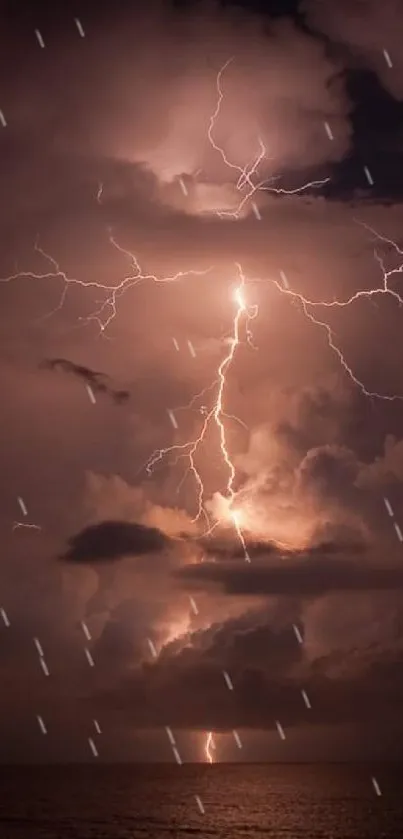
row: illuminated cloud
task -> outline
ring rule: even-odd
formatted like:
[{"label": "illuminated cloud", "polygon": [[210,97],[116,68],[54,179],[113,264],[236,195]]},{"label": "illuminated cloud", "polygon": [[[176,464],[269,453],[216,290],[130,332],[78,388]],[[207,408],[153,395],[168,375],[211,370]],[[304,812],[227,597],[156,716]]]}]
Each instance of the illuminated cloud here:
[{"label": "illuminated cloud", "polygon": [[[227,149],[228,159],[244,168],[259,151],[259,137],[268,151],[259,168],[259,178],[278,177],[286,169],[299,170],[339,160],[347,153],[350,143],[349,103],[343,85],[342,64],[329,56],[323,44],[284,18],[267,28],[262,19],[235,10],[204,7],[168,21],[162,4],[152,2],[146,10],[136,12],[136,51],[121,20],[107,32],[94,33],[81,57],[67,45],[59,45],[60,64],[53,71],[62,76],[65,93],[63,112],[54,126],[54,102],[43,92],[44,72],[39,66],[19,90],[8,116],[15,126],[35,134],[38,118],[45,129],[52,126],[53,150],[108,159],[140,164],[155,174],[162,188],[161,201],[190,212],[229,208],[237,196],[231,187],[238,178],[236,171],[229,169],[208,140],[209,123],[217,105],[217,74],[227,61],[233,58],[222,79],[224,99],[214,132],[215,143]],[[178,180],[190,175],[188,203]],[[103,196],[107,198],[117,187],[105,179]],[[333,142],[329,142],[324,122],[332,124]],[[105,62],[106,54],[118,56],[118,61]],[[91,114],[85,105],[91,100]],[[175,182],[173,189],[162,187]],[[121,184],[126,192],[127,178]],[[102,103],[108,101],[107,114]]]},{"label": "illuminated cloud", "polygon": [[[60,39],[55,53],[28,44],[14,88],[1,104],[7,117],[1,168],[3,250],[2,281],[0,387],[3,394],[2,498],[3,552],[0,587],[11,630],[2,646],[0,664],[11,691],[2,694],[2,744],[9,743],[11,710],[19,739],[32,721],[33,700],[51,731],[58,756],[70,755],[70,741],[87,743],[89,719],[102,708],[103,736],[131,738],[132,730],[169,724],[183,728],[273,727],[281,708],[284,727],[307,724],[301,684],[316,708],[308,723],[358,722],[362,715],[380,725],[402,712],[400,571],[381,563],[385,548],[374,549],[374,571],[366,553],[386,527],[396,551],[399,547],[380,490],[385,478],[400,478],[401,405],[367,401],[344,373],[324,331],[276,286],[284,273],[290,286],[311,299],[330,301],[383,282],[372,236],[357,220],[400,242],[402,207],[377,205],[375,192],[368,201],[341,199],[336,179],[352,148],[352,108],[346,90],[347,55],[283,19],[264,33],[260,22],[231,11],[175,20],[155,5],[136,20],[134,50],[132,21],[115,18],[110,26],[95,25],[84,43]],[[248,278],[243,299],[259,310],[252,324],[254,351],[244,337],[227,382],[225,405],[229,448],[236,470],[236,507],[230,511],[226,491],[227,471],[218,453],[215,430],[198,456],[208,510],[221,524],[207,539],[197,513],[197,491],[186,460],[172,456],[150,474],[145,467],[154,452],[197,438],[213,393],[209,390],[231,341],[238,261]],[[324,313],[349,363],[368,387],[401,394],[401,311],[395,301],[376,298]],[[222,76],[223,102],[214,137],[240,167],[254,159],[260,134],[268,149],[259,172],[289,190],[316,177],[332,177],[332,201],[324,189],[307,190],[306,195],[258,194],[260,221],[250,208],[236,222],[215,212],[235,206],[237,174],[209,144],[208,130],[217,102],[217,72],[234,55]],[[116,297],[116,315],[102,335],[93,314],[133,270],[125,249],[135,254],[149,279],[131,284]],[[32,661],[21,640],[38,636],[51,665],[52,680],[45,680],[39,666],[21,693],[21,673],[32,673]],[[34,246],[38,238],[77,284],[66,287],[60,274],[50,276]],[[11,530],[20,496],[42,531]],[[234,511],[254,561],[246,569],[233,533]],[[200,273],[164,285],[153,280],[189,269]],[[115,382],[124,382],[130,397],[115,411]],[[90,632],[94,667],[88,667],[83,621]],[[85,392],[86,383],[106,396],[92,405]],[[325,24],[334,32],[339,12],[332,7]],[[390,244],[378,244],[383,259],[395,259]],[[198,580],[195,612],[187,587]],[[397,689],[389,698],[383,687],[393,679]],[[44,358],[56,375],[37,369]],[[174,411],[178,428],[170,424],[168,411]]]},{"label": "illuminated cloud", "polygon": [[[379,675],[394,679],[394,696],[387,700],[390,726],[398,730],[399,706],[403,690],[403,683],[398,677],[401,652],[395,631],[381,639],[382,647],[366,646],[366,637],[354,637],[354,649],[346,649],[343,634],[338,649],[327,653],[309,646],[310,656],[297,642],[289,622],[297,615],[291,605],[281,618],[257,610],[224,625],[214,625],[206,632],[191,636],[190,643],[180,650],[167,648],[166,655],[154,664],[132,672],[116,687],[107,686],[89,699],[104,713],[120,714],[120,718],[135,718],[138,728],[150,728],[163,725],[168,713],[173,728],[227,730],[238,728],[273,730],[281,707],[284,731],[296,726],[351,725],[364,732],[376,715],[381,714],[385,708],[385,696],[379,688]],[[302,680],[316,713],[307,716],[300,690]],[[223,671],[231,674],[232,691],[225,690]],[[325,618],[315,614],[316,632]],[[350,622],[350,642],[353,635],[353,628]]]}]

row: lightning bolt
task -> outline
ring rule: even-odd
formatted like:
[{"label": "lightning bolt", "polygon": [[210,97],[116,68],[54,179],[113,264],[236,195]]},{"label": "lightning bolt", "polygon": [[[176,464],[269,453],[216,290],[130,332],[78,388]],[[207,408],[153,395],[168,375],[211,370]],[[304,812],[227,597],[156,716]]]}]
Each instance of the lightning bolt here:
[{"label": "lightning bolt", "polygon": [[[189,464],[180,486],[190,473],[195,481],[197,492],[197,508],[194,523],[204,516],[209,534],[218,523],[212,523],[205,509],[205,492],[202,478],[196,464],[196,458],[210,430],[214,427],[218,436],[220,454],[227,473],[225,489],[228,511],[239,540],[243,547],[245,561],[250,561],[239,519],[234,504],[236,500],[235,482],[236,474],[227,441],[225,420],[242,422],[224,410],[226,385],[240,342],[240,326],[244,321],[247,343],[253,347],[249,324],[258,314],[258,306],[247,306],[244,295],[246,281],[242,267],[236,263],[240,282],[234,292],[235,313],[233,317],[231,335],[228,341],[228,350],[220,364],[213,382],[191,401],[191,408],[208,393],[214,392],[213,404],[208,408],[201,406],[199,411],[205,415],[196,440],[156,450],[144,465],[148,475],[168,456],[175,455],[174,465],[186,458]],[[62,308],[70,287],[92,288],[102,292],[103,297],[95,311],[78,319],[81,325],[96,324],[100,334],[104,335],[117,315],[119,299],[132,288],[142,282],[175,283],[186,277],[205,275],[213,269],[180,271],[173,275],[160,278],[153,274],[144,273],[136,256],[120,244],[110,229],[108,229],[109,242],[112,248],[129,263],[130,271],[115,285],[104,284],[96,280],[84,281],[68,276],[53,257],[35,242],[35,250],[49,265],[50,270],[40,273],[25,271],[0,279],[4,284],[23,277],[35,280],[60,279],[63,285],[61,298],[56,308],[44,317],[50,317]],[[258,168],[267,157],[267,149],[261,137],[257,138],[257,151],[251,163],[242,166],[230,160],[225,151],[216,141],[215,134],[224,101],[223,75],[235,58],[230,58],[221,68],[216,77],[217,102],[208,126],[207,137],[211,147],[221,158],[226,167],[237,174],[236,188],[240,195],[240,201],[235,211],[219,212],[220,216],[238,217],[259,190],[291,195],[327,183],[329,178],[311,181],[296,189],[288,190],[273,186],[273,179],[259,180]],[[403,259],[400,267],[387,272],[379,254],[375,250],[375,256],[382,271],[382,283],[379,288],[357,292],[346,300],[314,301],[274,279],[270,279],[281,294],[289,296],[293,303],[299,304],[306,318],[325,332],[328,344],[352,382],[367,396],[390,400],[403,399],[398,395],[385,395],[370,391],[358,378],[347,362],[335,339],[332,329],[326,321],[315,316],[315,310],[349,306],[364,297],[373,298],[381,294],[391,296],[402,306],[403,300],[389,284],[393,275],[403,273]],[[359,221],[369,230],[374,238],[393,247],[402,258],[403,253],[396,244]],[[96,197],[98,204],[102,203],[104,185],[100,182]]]},{"label": "lightning bolt", "polygon": [[[355,374],[337,343],[331,328],[327,322],[316,317],[312,310],[319,308],[346,308],[362,298],[375,298],[379,295],[389,296],[397,301],[399,307],[403,305],[403,298],[388,284],[392,277],[403,272],[403,251],[393,240],[380,234],[370,226],[359,220],[354,221],[370,232],[374,239],[390,246],[402,259],[400,266],[390,270],[386,269],[382,258],[375,247],[374,254],[382,273],[381,285],[374,289],[358,291],[345,300],[314,301],[291,289],[283,286],[276,280],[271,280],[281,293],[290,297],[294,303],[299,303],[306,318],[325,332],[329,348],[337,357],[342,367],[354,385],[356,385],[365,396],[388,401],[403,400],[403,395],[394,394],[388,395],[369,390]],[[236,186],[239,191],[247,190],[235,211],[220,211],[218,215],[238,218],[246,203],[260,190],[289,195],[300,193],[308,189],[322,186],[331,179],[328,178],[309,182],[296,189],[288,190],[272,186],[269,181],[259,181],[255,183],[251,176],[256,175],[260,163],[267,157],[263,140],[259,137],[259,152],[250,166],[242,167],[230,161],[225,152],[214,140],[214,130],[221,111],[224,95],[222,87],[222,78],[225,71],[234,60],[233,56],[220,68],[216,79],[217,101],[215,110],[211,117],[208,132],[208,137],[211,145],[220,155],[227,167],[238,172],[239,177]]]},{"label": "lightning bolt", "polygon": [[53,269],[40,273],[31,270],[19,272],[0,279],[0,283],[8,283],[20,279],[27,278],[35,280],[60,279],[63,285],[62,293],[58,305],[41,319],[45,320],[54,315],[63,308],[70,286],[97,289],[104,293],[104,299],[100,302],[99,307],[89,314],[78,318],[81,325],[88,326],[92,321],[98,326],[100,335],[106,337],[105,333],[117,315],[118,299],[132,288],[143,282],[153,282],[157,284],[174,283],[191,276],[198,277],[206,275],[212,270],[212,266],[202,270],[190,269],[186,271],[179,271],[175,274],[164,277],[158,277],[153,274],[143,272],[136,256],[130,251],[120,245],[110,229],[108,229],[108,237],[110,245],[129,262],[131,272],[115,285],[111,286],[94,280],[84,281],[67,275],[54,258],[35,242],[34,249],[49,265]]},{"label": "lightning bolt", "polygon": [[[205,442],[210,427],[214,425],[218,433],[220,453],[227,472],[227,480],[225,490],[228,512],[235,531],[243,549],[245,561],[250,562],[250,557],[247,549],[238,514],[234,507],[236,496],[234,485],[236,476],[235,466],[231,458],[227,442],[225,420],[230,418],[239,422],[238,418],[233,417],[224,410],[224,397],[227,380],[240,340],[240,323],[244,317],[245,321],[247,343],[255,349],[249,324],[258,314],[258,306],[247,306],[244,297],[244,289],[246,282],[242,267],[236,262],[240,282],[234,293],[234,299],[236,310],[233,320],[232,334],[229,340],[229,350],[218,367],[217,375],[212,384],[194,397],[188,407],[190,408],[209,391],[215,390],[215,397],[213,405],[209,410],[203,407],[204,419],[199,434],[195,440],[155,450],[145,465],[146,473],[151,476],[157,466],[166,458],[175,455],[172,466],[177,466],[182,459],[187,459],[189,465],[178,487],[178,491],[189,474],[193,476],[197,490],[197,512],[192,521],[197,522],[203,516],[208,527],[205,535],[210,534],[220,522],[212,523],[205,509],[204,497],[205,493],[203,482],[195,460],[199,450]],[[230,161],[224,149],[218,145],[214,138],[216,123],[219,118],[224,97],[222,86],[222,75],[235,58],[230,58],[220,69],[216,78],[217,102],[209,124],[207,134],[210,145],[221,157],[225,165],[238,174],[236,188],[243,195],[235,211],[217,213],[221,217],[228,216],[237,219],[246,205],[259,190],[270,190],[277,193],[292,194],[327,183],[328,179],[310,182],[295,190],[287,190],[270,186],[272,180],[255,180],[259,166],[267,154],[265,145],[259,136],[258,140],[259,150],[251,164],[241,166]]]},{"label": "lightning bolt", "polygon": [[28,523],[16,521],[13,524],[12,529],[13,531],[20,528],[31,529],[33,529],[39,531],[42,529],[41,526],[32,523]]},{"label": "lightning bolt", "polygon": [[211,764],[215,761],[212,754],[212,750],[215,750],[215,744],[212,731],[206,733],[205,753],[207,761]]},{"label": "lightning bolt", "polygon": [[[245,561],[250,561],[243,534],[236,513],[232,509],[236,494],[234,487],[236,471],[228,449],[225,421],[227,415],[224,409],[224,399],[228,373],[234,360],[236,352],[241,343],[240,334],[241,321],[245,320],[246,325],[258,315],[258,306],[248,306],[244,297],[244,290],[246,279],[240,264],[236,263],[239,277],[239,283],[235,290],[233,297],[236,307],[233,323],[232,334],[228,342],[228,351],[219,365],[216,378],[212,385],[193,398],[191,405],[199,398],[203,398],[208,390],[215,390],[215,398],[212,407],[207,410],[200,432],[195,440],[181,444],[176,444],[163,449],[156,449],[144,467],[150,476],[158,463],[171,454],[176,454],[175,465],[183,458],[187,458],[189,463],[185,476],[192,473],[198,490],[197,512],[193,520],[194,523],[204,516],[208,526],[207,534],[212,532],[217,523],[212,524],[205,509],[204,502],[204,487],[202,478],[195,462],[195,457],[200,447],[205,443],[207,434],[211,426],[215,426],[218,433],[220,452],[227,471],[226,496],[229,511],[235,530],[243,548]],[[246,326],[248,343],[250,338],[250,329]]]},{"label": "lightning bolt", "polygon": [[353,384],[358,387],[364,396],[390,402],[403,401],[403,394],[384,394],[368,389],[364,383],[358,378],[347,361],[342,351],[336,342],[333,331],[327,322],[315,316],[312,311],[319,308],[326,309],[344,309],[363,299],[372,300],[379,296],[386,296],[396,301],[400,308],[403,304],[403,299],[395,289],[391,288],[389,284],[392,278],[403,273],[403,250],[391,239],[382,235],[362,221],[355,219],[355,223],[360,225],[372,234],[373,239],[391,247],[402,260],[397,267],[387,270],[382,257],[375,247],[374,256],[381,270],[381,281],[378,287],[367,290],[360,290],[343,300],[326,300],[314,301],[291,289],[288,284],[284,286],[276,279],[269,279],[282,294],[288,296],[295,303],[299,303],[306,318],[324,331],[327,339],[328,346],[337,357],[343,369]]},{"label": "lightning bolt", "polygon": [[216,81],[217,100],[215,110],[211,116],[207,134],[210,145],[221,157],[226,167],[239,175],[236,184],[236,188],[242,196],[236,209],[232,211],[218,211],[217,215],[222,218],[228,217],[238,219],[249,201],[250,203],[255,194],[260,191],[271,192],[277,194],[292,195],[301,193],[309,189],[320,187],[329,182],[330,178],[310,181],[299,187],[289,190],[273,186],[273,182],[280,176],[255,181],[259,167],[263,160],[268,159],[266,147],[261,137],[257,137],[258,150],[251,163],[241,166],[230,161],[224,149],[218,145],[214,137],[217,122],[220,116],[224,99],[224,93],[222,87],[222,76],[234,60],[234,56],[226,61],[217,74]]},{"label": "lightning bolt", "polygon": [[[189,465],[183,480],[190,473],[194,478],[197,489],[197,510],[194,522],[204,516],[210,533],[218,523],[212,523],[205,509],[205,489],[195,459],[211,428],[217,432],[221,457],[227,473],[225,491],[229,514],[239,540],[243,548],[245,561],[250,559],[235,505],[237,494],[235,488],[236,471],[228,446],[225,420],[238,420],[226,412],[224,405],[228,378],[241,343],[240,330],[244,323],[247,344],[253,347],[249,324],[258,314],[258,307],[248,305],[245,299],[246,278],[241,265],[236,263],[239,281],[233,296],[235,307],[227,352],[219,364],[214,382],[192,399],[191,408],[209,393],[214,392],[213,405],[205,410],[201,431],[194,441],[172,446],[155,451],[145,466],[148,475],[167,455],[176,454],[176,463],[184,457]],[[19,272],[0,279],[3,284],[21,279],[40,280],[59,280],[62,284],[62,292],[58,305],[44,317],[50,317],[62,309],[70,288],[74,286],[101,292],[102,299],[90,314],[79,318],[79,324],[86,326],[95,323],[103,337],[117,315],[119,299],[131,289],[142,282],[175,283],[187,277],[205,275],[213,269],[180,271],[171,276],[161,277],[143,271],[136,256],[121,245],[109,228],[108,233],[110,246],[128,262],[130,270],[116,285],[107,285],[96,280],[86,281],[71,277],[60,267],[59,263],[36,242],[34,250],[48,265],[48,270],[39,273],[32,270]],[[329,346],[350,379],[364,395],[390,401],[403,400],[403,395],[386,395],[371,391],[359,380],[345,358],[328,323],[313,314],[318,309],[347,308],[363,298],[372,300],[381,295],[394,299],[401,307],[403,299],[390,285],[392,279],[403,273],[403,252],[396,243],[380,234],[362,222],[358,222],[371,233],[375,240],[391,246],[402,259],[399,267],[387,270],[376,248],[374,254],[382,274],[380,286],[374,289],[358,291],[345,300],[313,300],[271,278],[263,282],[271,282],[281,294],[289,297],[293,303],[299,304],[305,318],[324,331]],[[242,166],[230,160],[225,151],[216,141],[216,130],[224,102],[223,75],[234,59],[230,58],[220,69],[216,78],[217,103],[208,126],[207,137],[211,147],[221,158],[228,170],[237,175],[236,189],[240,197],[236,210],[218,212],[218,217],[238,219],[259,192],[292,195],[323,186],[331,179],[314,180],[290,190],[274,186],[278,176],[263,179],[259,178],[259,169],[264,161],[269,159],[267,148],[261,137],[257,136],[257,149],[252,161]],[[210,730],[206,734],[205,751],[206,759],[211,765],[214,761],[212,752],[215,748],[213,734]],[[102,204],[104,185],[100,183],[96,197],[97,204]],[[38,526],[15,522],[13,528]],[[158,655],[151,644],[153,655]]]}]

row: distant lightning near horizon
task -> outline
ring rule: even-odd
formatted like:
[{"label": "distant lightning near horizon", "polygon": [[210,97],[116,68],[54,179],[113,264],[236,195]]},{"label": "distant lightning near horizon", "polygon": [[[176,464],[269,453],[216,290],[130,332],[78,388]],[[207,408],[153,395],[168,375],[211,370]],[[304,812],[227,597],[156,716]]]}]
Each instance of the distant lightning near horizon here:
[{"label": "distant lightning near horizon", "polygon": [[205,752],[207,760],[211,765],[214,761],[214,759],[211,751],[215,749],[214,737],[213,739],[213,734],[211,731],[207,733],[206,737]]}]

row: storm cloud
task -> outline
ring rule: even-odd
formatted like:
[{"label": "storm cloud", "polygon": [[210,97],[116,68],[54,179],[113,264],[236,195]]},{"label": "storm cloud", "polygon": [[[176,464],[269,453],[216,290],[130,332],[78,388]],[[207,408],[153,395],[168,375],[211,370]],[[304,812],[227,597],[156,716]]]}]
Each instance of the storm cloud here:
[{"label": "storm cloud", "polygon": [[106,562],[116,560],[126,555],[142,555],[160,551],[169,546],[170,542],[162,532],[155,528],[147,527],[141,524],[108,521],[96,524],[88,527],[69,539],[69,547],[61,558],[70,562]]},{"label": "storm cloud", "polygon": [[323,596],[332,592],[377,591],[403,589],[403,569],[397,565],[390,567],[375,566],[362,562],[354,562],[339,558],[335,560],[328,558],[306,558],[296,561],[291,558],[285,558],[276,564],[272,563],[250,568],[233,564],[226,568],[224,564],[211,564],[205,563],[181,569],[178,574],[183,580],[196,585],[211,582],[221,585],[228,594],[256,595],[260,597],[264,595],[311,597]]},{"label": "storm cloud", "polygon": [[[275,721],[302,731],[310,727],[308,749],[286,744],[289,759],[306,758],[341,725],[354,726],[343,742],[359,755],[374,743],[373,730],[401,744],[402,584],[399,525],[403,526],[402,460],[401,287],[402,204],[382,176],[381,162],[399,153],[398,109],[403,81],[398,50],[400,9],[394,3],[323,3],[305,0],[298,16],[265,16],[213,3],[187,11],[152,1],[143,9],[88,9],[81,40],[70,20],[32,20],[17,9],[0,34],[3,77],[1,144],[0,388],[3,394],[0,496],[2,525],[1,602],[11,624],[1,632],[0,669],[6,688],[1,694],[0,735],[5,757],[25,759],[25,742],[38,760],[46,753],[30,733],[36,706],[53,731],[45,758],[81,760],[93,714],[103,716],[108,759],[136,759],[139,734],[147,740],[146,760],[172,759],[161,747],[161,725],[175,725],[190,740],[191,759],[200,759],[201,730],[264,729],[269,735],[267,755],[278,757]],[[47,653],[52,678],[45,681],[30,652],[37,636]],[[40,49],[32,31],[42,26],[47,49]],[[306,689],[313,708],[305,706],[300,690]],[[97,397],[94,405],[84,392],[87,385]],[[86,644],[96,664],[88,668]],[[238,527],[252,561],[247,563]]]}]

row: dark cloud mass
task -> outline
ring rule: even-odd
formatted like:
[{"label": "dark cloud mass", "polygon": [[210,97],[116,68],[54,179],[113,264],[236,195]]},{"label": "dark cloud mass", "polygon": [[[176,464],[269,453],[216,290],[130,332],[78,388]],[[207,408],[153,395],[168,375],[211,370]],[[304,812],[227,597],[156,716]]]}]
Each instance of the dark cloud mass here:
[{"label": "dark cloud mass", "polygon": [[76,364],[66,359],[46,359],[41,364],[41,368],[53,371],[61,371],[74,376],[82,380],[91,387],[93,393],[101,393],[109,395],[118,405],[127,400],[130,396],[129,392],[125,390],[114,390],[110,385],[106,383],[108,378],[102,373],[96,372],[84,366]]},{"label": "dark cloud mass", "polygon": [[68,561],[77,562],[93,562],[115,560],[128,555],[140,555],[161,551],[169,545],[169,540],[161,531],[141,524],[109,521],[90,526],[69,539],[70,544],[68,549],[62,558]]},{"label": "dark cloud mass", "polygon": [[268,595],[297,596],[302,598],[323,595],[333,592],[399,590],[403,587],[403,570],[400,566],[390,567],[376,567],[360,562],[353,562],[341,559],[310,559],[306,557],[296,562],[290,559],[277,564],[255,566],[251,569],[238,565],[225,566],[203,564],[182,569],[178,576],[190,582],[215,582],[222,585],[228,594],[253,595],[257,596]]},{"label": "dark cloud mass", "polygon": [[[88,721],[99,715],[107,744],[100,759],[137,759],[140,739],[147,760],[171,760],[162,726],[180,729],[190,760],[204,759],[205,731],[243,730],[244,753],[228,746],[228,760],[256,759],[254,735],[266,759],[310,760],[336,743],[338,757],[359,757],[403,747],[403,575],[402,195],[399,177],[403,131],[402,3],[307,0],[272,5],[273,11],[254,13],[248,3],[152,3],[80,4],[85,37],[80,38],[64,5],[38,9],[8,4],[0,34],[1,99],[0,104],[0,385],[2,394],[0,606],[10,621],[0,628],[0,740],[3,760],[87,760]],[[38,638],[48,654],[52,677],[46,680],[33,658],[32,638]],[[33,741],[36,708],[55,735]],[[278,718],[297,735],[282,744],[274,727]],[[308,716],[300,697],[303,687],[312,701]],[[91,669],[83,652],[86,644],[95,662]],[[46,47],[40,48],[34,29],[41,30]]]}]

